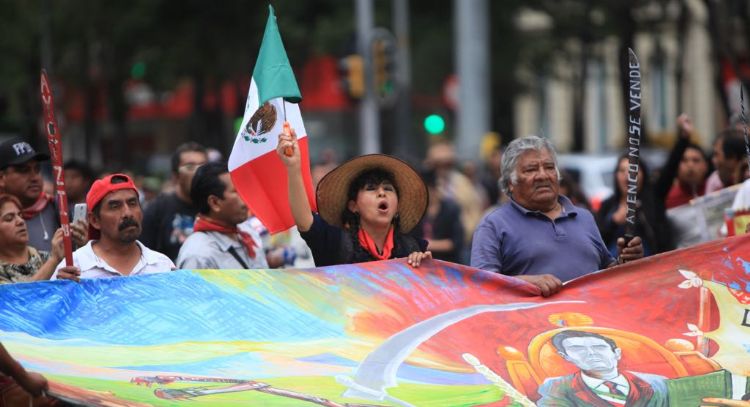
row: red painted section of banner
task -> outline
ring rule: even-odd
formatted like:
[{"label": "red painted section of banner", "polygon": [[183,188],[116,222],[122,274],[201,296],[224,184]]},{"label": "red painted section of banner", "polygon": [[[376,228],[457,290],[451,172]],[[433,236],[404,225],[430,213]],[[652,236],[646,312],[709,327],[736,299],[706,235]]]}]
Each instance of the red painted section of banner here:
[{"label": "red painted section of banner", "polygon": [[[580,304],[551,305],[539,308],[502,313],[485,313],[451,325],[422,344],[420,350],[459,370],[466,365],[461,356],[465,349],[472,349],[472,353],[495,372],[507,379],[511,376],[508,368],[509,354],[527,361],[531,358],[527,350],[535,337],[557,328],[600,327],[636,334],[651,340],[660,347],[682,341],[695,345],[696,338],[684,335],[689,331],[687,324],[700,321],[700,289],[686,289],[679,286],[686,279],[678,270],[685,269],[695,272],[703,280],[716,282],[728,287],[739,286],[742,296],[729,289],[738,302],[750,290],[750,266],[741,259],[750,253],[750,238],[745,236],[718,241],[656,256],[572,281],[559,293],[547,299],[537,296],[535,287],[529,285],[524,288],[527,294],[515,287],[526,284],[519,280],[497,275],[497,280],[506,280],[496,285],[471,283],[477,270],[462,267],[462,278],[451,283],[452,290],[441,292],[427,289],[423,292],[413,284],[406,284],[402,281],[393,281],[378,300],[391,312],[360,313],[354,322],[353,330],[361,335],[372,336],[374,341],[387,338],[425,319],[455,309],[480,304],[582,300]],[[632,353],[621,360],[620,367],[624,370],[632,369],[673,378],[678,376],[674,368],[660,359],[651,357],[637,358]],[[558,362],[544,372],[546,377],[561,376],[576,372],[577,367],[556,356]],[[707,308],[712,316],[701,329],[706,333],[719,328],[720,316],[715,301],[710,298]],[[426,269],[414,269],[415,278],[449,280],[442,268]],[[373,281],[384,285],[385,263],[367,263],[360,266],[372,270]],[[709,358],[721,348],[716,341],[709,341]],[[464,286],[467,292],[461,293],[457,286]],[[745,267],[744,278],[740,271]]]}]

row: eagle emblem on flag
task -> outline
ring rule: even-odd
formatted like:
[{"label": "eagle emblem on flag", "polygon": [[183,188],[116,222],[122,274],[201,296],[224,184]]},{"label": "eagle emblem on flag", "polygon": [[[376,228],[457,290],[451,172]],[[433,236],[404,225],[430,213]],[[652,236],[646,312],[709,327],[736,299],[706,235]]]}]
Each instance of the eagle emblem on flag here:
[{"label": "eagle emblem on flag", "polygon": [[250,141],[254,143],[262,143],[267,141],[267,138],[263,136],[273,129],[277,120],[277,115],[276,108],[271,103],[266,102],[254,113],[246,124],[244,137],[246,141]]}]

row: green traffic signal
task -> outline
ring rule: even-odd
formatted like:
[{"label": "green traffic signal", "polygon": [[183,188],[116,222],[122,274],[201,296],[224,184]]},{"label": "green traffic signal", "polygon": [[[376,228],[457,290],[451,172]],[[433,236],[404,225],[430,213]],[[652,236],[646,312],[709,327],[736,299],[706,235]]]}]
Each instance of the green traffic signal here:
[{"label": "green traffic signal", "polygon": [[134,79],[141,79],[145,76],[146,72],[146,65],[143,61],[139,61],[135,63],[134,63],[132,67],[131,68],[131,77]]},{"label": "green traffic signal", "polygon": [[442,116],[435,114],[431,114],[425,118],[423,125],[425,129],[429,134],[434,135],[442,133],[445,129],[445,121]]}]

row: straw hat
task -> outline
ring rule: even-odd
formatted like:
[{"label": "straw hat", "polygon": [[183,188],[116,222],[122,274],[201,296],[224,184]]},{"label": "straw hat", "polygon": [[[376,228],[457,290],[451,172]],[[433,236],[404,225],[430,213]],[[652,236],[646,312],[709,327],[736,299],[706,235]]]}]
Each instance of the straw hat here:
[{"label": "straw hat", "polygon": [[394,157],[382,154],[371,154],[357,157],[342,164],[327,174],[319,183],[317,189],[317,204],[320,216],[328,223],[332,225],[342,227],[342,214],[347,206],[349,200],[348,195],[349,186],[354,179],[365,171],[376,169],[381,169],[392,174],[398,194],[398,215],[400,219],[400,228],[402,232],[406,233],[412,230],[418,223],[426,211],[428,200],[428,194],[426,186],[416,171],[406,163]]}]

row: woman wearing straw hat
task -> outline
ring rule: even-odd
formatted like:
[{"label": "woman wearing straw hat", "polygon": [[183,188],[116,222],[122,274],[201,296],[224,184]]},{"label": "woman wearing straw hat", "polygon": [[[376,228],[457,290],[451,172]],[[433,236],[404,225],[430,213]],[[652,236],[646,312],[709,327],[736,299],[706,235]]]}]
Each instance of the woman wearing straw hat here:
[{"label": "woman wearing straw hat", "polygon": [[357,157],[337,167],[324,177],[318,184],[316,196],[319,213],[313,214],[306,196],[301,169],[301,162],[296,136],[293,131],[290,135],[280,134],[277,152],[287,168],[290,206],[298,229],[312,251],[316,266],[355,263],[406,257],[410,265],[418,267],[422,260],[432,257],[431,252],[426,251],[427,242],[406,234],[416,226],[425,212],[427,205],[427,188],[417,173],[406,163],[396,158],[381,154],[374,154]]}]

